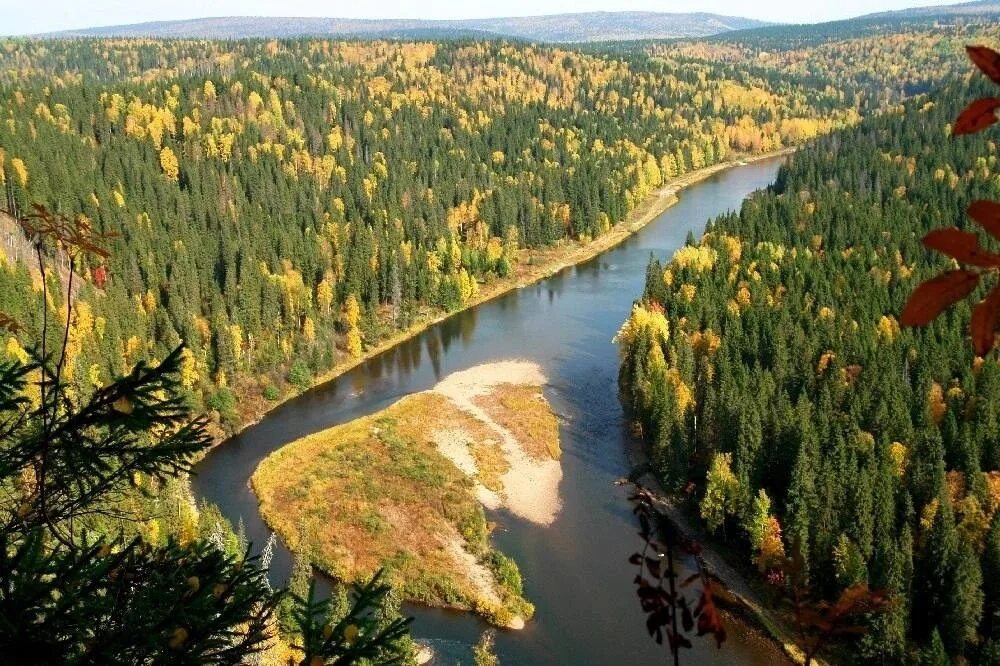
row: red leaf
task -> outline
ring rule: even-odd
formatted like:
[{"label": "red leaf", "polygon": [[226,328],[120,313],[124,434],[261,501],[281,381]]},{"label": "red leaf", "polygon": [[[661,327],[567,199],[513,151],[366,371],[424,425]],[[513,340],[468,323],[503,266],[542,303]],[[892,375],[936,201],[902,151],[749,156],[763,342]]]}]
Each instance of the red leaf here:
[{"label": "red leaf", "polygon": [[980,274],[967,270],[959,269],[945,272],[920,284],[911,295],[900,317],[901,323],[906,326],[920,326],[925,325],[934,319],[950,305],[960,300],[972,292],[978,284]]},{"label": "red leaf", "polygon": [[716,638],[717,647],[721,647],[726,637],[726,632],[720,615],[714,601],[710,586],[707,586],[703,589],[702,594],[695,612],[698,616],[697,627],[697,635],[701,636],[710,633]]},{"label": "red leaf", "polygon": [[971,335],[974,348],[977,355],[984,356],[993,348],[997,326],[1000,321],[1000,285],[993,288],[985,298],[975,306],[971,319]]},{"label": "red leaf", "polygon": [[967,214],[976,222],[995,238],[1000,239],[1000,203],[987,200],[978,200],[971,203],[967,210]]},{"label": "red leaf", "polygon": [[953,228],[936,229],[926,234],[922,241],[927,248],[939,251],[963,263],[979,267],[988,268],[1000,264],[1000,256],[979,247],[979,238],[974,234]]},{"label": "red leaf", "polygon": [[952,129],[953,136],[978,132],[997,122],[997,110],[1000,106],[1000,99],[994,98],[982,98],[971,103],[961,112]]},{"label": "red leaf", "polygon": [[968,55],[974,64],[995,83],[1000,84],[1000,55],[992,49],[982,46],[967,46],[966,49]]}]

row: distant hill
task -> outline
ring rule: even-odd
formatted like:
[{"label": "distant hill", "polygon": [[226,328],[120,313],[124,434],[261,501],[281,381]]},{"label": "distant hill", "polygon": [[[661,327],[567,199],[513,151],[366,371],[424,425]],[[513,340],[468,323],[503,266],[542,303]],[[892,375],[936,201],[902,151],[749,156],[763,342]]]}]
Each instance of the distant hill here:
[{"label": "distant hill", "polygon": [[969,24],[1000,20],[1000,0],[979,0],[965,3],[911,8],[865,15],[854,18],[823,23],[795,25],[789,24],[757,27],[720,33],[709,38],[714,41],[752,44],[765,49],[781,49],[806,47],[829,41],[911,29],[927,28],[936,25]]},{"label": "distant hill", "polygon": [[223,39],[312,36],[435,38],[505,37],[544,42],[581,42],[702,37],[730,31],[773,25],[759,20],[704,13],[609,12],[591,12],[541,16],[459,20],[411,20],[403,19],[379,20],[326,18],[225,17],[143,23],[139,24],[89,28],[52,33],[44,36],[53,37],[89,36],[94,37],[124,36],[137,37],[186,37]]},{"label": "distant hill", "polygon": [[860,17],[862,19],[911,18],[950,16],[1000,14],[1000,1],[994,0],[979,0],[964,3],[911,8],[893,11],[876,13]]}]

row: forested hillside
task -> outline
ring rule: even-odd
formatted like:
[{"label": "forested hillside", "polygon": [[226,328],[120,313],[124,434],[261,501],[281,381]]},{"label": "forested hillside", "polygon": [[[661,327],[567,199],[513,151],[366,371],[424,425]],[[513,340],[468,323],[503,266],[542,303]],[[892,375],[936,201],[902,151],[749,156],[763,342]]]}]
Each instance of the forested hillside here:
[{"label": "forested hillside", "polygon": [[[394,331],[434,313],[452,310],[474,298],[480,284],[509,275],[523,248],[539,248],[568,241],[586,243],[622,220],[664,180],[742,152],[767,152],[857,121],[855,103],[833,88],[788,81],[776,72],[761,77],[728,65],[663,63],[638,55],[628,60],[561,49],[495,43],[281,42],[9,40],[0,44],[0,177],[23,214],[33,202],[112,234],[110,259],[77,267],[83,282],[73,320],[68,368],[84,393],[143,358],[161,358],[182,339],[191,346],[184,359],[185,384],[193,400],[216,411],[232,426],[239,422],[236,397],[277,398]],[[8,337],[5,349],[16,357],[38,332],[35,293],[21,265],[0,269],[5,308],[26,327],[18,338]]]},{"label": "forested hillside", "polygon": [[780,589],[784,557],[800,558],[810,589],[827,599],[859,581],[889,591],[895,601],[889,613],[868,619],[869,631],[852,652],[873,663],[899,663],[919,653],[922,663],[945,663],[944,653],[979,663],[997,663],[1000,610],[1000,366],[995,356],[975,359],[966,338],[971,305],[962,304],[925,329],[901,329],[896,319],[914,286],[947,265],[918,241],[932,227],[969,225],[962,213],[972,200],[1000,195],[996,144],[988,137],[950,139],[948,130],[962,103],[980,91],[953,85],[848,130],[827,136],[794,156],[771,189],[749,199],[739,212],[713,222],[707,235],[677,251],[669,263],[651,262],[644,294],[620,332],[622,396],[642,428],[656,470],[672,489],[687,488],[709,530],[724,536]]},{"label": "forested hillside", "polygon": [[706,41],[755,43],[765,49],[812,46],[852,38],[937,29],[947,30],[958,27],[995,23],[1000,13],[1000,4],[993,0],[979,0],[974,2],[934,5],[893,11],[874,13],[832,22],[795,25],[779,25],[734,31],[730,34],[720,34],[706,39]]},{"label": "forested hillside", "polygon": [[810,26],[778,27],[737,32],[706,40],[645,45],[645,50],[653,56],[716,63],[748,63],[754,75],[767,77],[778,72],[801,85],[833,85],[862,108],[873,112],[911,96],[937,89],[955,71],[965,71],[965,44],[992,43],[1000,38],[999,8],[990,16],[967,16],[942,23],[931,18],[902,23],[861,19]]},{"label": "forested hillside", "polygon": [[[398,332],[462,307],[553,248],[584,247],[628,219],[665,181],[709,165],[813,141],[782,173],[778,183],[665,264],[651,263],[645,296],[621,331],[623,394],[650,443],[655,468],[672,487],[693,489],[708,525],[736,542],[769,574],[779,553],[801,553],[813,589],[829,597],[858,580],[889,589],[900,602],[873,622],[861,648],[867,659],[897,661],[907,652],[963,654],[986,664],[1000,612],[1000,445],[1000,372],[994,359],[973,359],[964,340],[967,305],[923,331],[901,331],[894,316],[915,284],[943,266],[917,243],[923,231],[955,221],[971,198],[997,195],[996,147],[985,139],[949,141],[948,125],[965,93],[963,44],[1000,37],[994,25],[958,23],[948,28],[827,39],[809,50],[799,41],[721,41],[585,50],[496,42],[231,41],[126,39],[0,40],[0,181],[12,214],[29,214],[34,202],[108,238],[108,257],[92,256],[74,266],[72,291],[52,277],[43,293],[12,220],[1,219],[0,303],[19,329],[4,333],[0,359],[24,361],[43,333],[41,312],[69,321],[64,374],[70,402],[85,399],[139,362],[161,360],[184,341],[179,379],[188,405],[231,430]],[[84,521],[97,532],[137,535],[152,544],[207,538],[236,555],[246,543],[212,507],[196,507],[185,476],[162,483],[138,476],[129,491]],[[903,99],[945,83],[951,87],[903,105]],[[298,591],[309,575],[299,564]]]}]

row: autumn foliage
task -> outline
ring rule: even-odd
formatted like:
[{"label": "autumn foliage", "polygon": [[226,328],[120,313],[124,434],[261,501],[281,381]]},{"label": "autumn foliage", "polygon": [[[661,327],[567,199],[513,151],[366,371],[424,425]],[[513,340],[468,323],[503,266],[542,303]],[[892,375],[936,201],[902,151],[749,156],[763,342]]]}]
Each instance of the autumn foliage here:
[{"label": "autumn foliage", "polygon": [[[960,72],[892,112],[867,118],[858,126],[819,139],[790,158],[771,187],[746,199],[737,213],[717,218],[682,251],[649,261],[644,290],[619,335],[621,398],[647,445],[649,465],[672,497],[700,513],[708,533],[720,539],[791,605],[788,617],[801,610],[800,646],[824,653],[850,643],[851,656],[868,663],[943,663],[942,658],[986,664],[997,649],[1000,626],[1000,525],[994,479],[1000,468],[1000,369],[994,354],[976,358],[967,342],[967,306],[940,316],[930,330],[904,326],[913,312],[928,320],[946,306],[916,298],[901,323],[898,314],[916,284],[943,271],[926,289],[985,299],[973,316],[991,344],[997,307],[990,290],[998,254],[997,144],[982,133],[958,141],[948,137],[963,106],[969,90],[963,51]],[[973,219],[951,231],[938,229],[952,212],[969,208]],[[671,376],[680,377],[693,399],[682,412]],[[949,265],[928,247],[947,251]],[[973,81],[972,90],[987,89],[988,81]],[[681,289],[689,284],[696,294],[692,300]],[[704,344],[709,330],[716,343]]]},{"label": "autumn foliage", "polygon": [[[76,376],[105,381],[138,360],[160,360],[182,339],[191,345],[193,381],[185,388],[194,402],[218,415],[222,431],[253,418],[283,395],[297,391],[405,330],[476,302],[480,291],[537,270],[531,256],[556,254],[556,246],[590,243],[630,217],[654,191],[677,177],[748,154],[783,148],[858,121],[854,97],[831,94],[827,81],[807,81],[793,73],[685,61],[669,67],[645,53],[594,53],[565,46],[516,44],[502,41],[177,40],[101,39],[19,40],[0,38],[0,178],[12,216],[35,201],[99,232],[119,233],[109,258],[90,258],[79,269],[78,300],[89,303],[94,319],[66,364]],[[15,259],[0,265],[0,286],[14,315],[26,321],[32,286]],[[691,402],[675,380],[681,407]],[[30,338],[18,334],[13,341],[23,349]],[[691,257],[703,266],[712,256]]]},{"label": "autumn foliage", "polygon": [[[948,256],[966,267],[949,270],[920,284],[912,294],[901,315],[901,323],[908,326],[923,326],[934,320],[949,306],[967,297],[974,292],[986,276],[996,274],[1000,268],[1000,254],[982,248],[977,234],[953,227],[934,230],[925,235],[922,242],[928,248]],[[995,332],[1000,318],[1000,284],[995,284],[984,298],[974,306],[970,329],[973,347],[978,355],[983,356],[996,346]],[[993,125],[1000,117],[1000,98],[990,97],[975,100],[960,113],[952,128],[952,135],[957,136],[979,132]],[[1000,241],[1000,202],[978,199],[967,208],[967,215],[993,238]],[[1000,85],[1000,54],[986,46],[969,46],[966,50],[973,63],[993,82]]]},{"label": "autumn foliage", "polygon": [[[679,663],[681,649],[691,649],[692,644],[687,634],[694,631],[698,637],[709,635],[714,639],[717,647],[721,647],[726,638],[726,633],[719,610],[715,602],[711,578],[704,569],[698,556],[702,549],[697,542],[684,536],[656,510],[653,493],[637,484],[630,498],[640,525],[639,535],[644,541],[643,550],[630,556],[629,562],[638,568],[634,581],[642,609],[647,615],[646,625],[650,636],[659,644],[664,644],[664,638],[675,665]],[[682,556],[695,563],[696,571],[679,581],[678,567]],[[698,601],[692,603],[684,593],[696,582],[701,586],[694,596]]]}]

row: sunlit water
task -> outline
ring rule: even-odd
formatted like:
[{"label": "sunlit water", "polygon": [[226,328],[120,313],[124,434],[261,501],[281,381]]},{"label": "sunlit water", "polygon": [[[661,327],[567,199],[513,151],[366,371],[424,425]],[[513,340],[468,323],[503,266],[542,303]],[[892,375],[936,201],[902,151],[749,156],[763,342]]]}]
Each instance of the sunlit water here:
[{"label": "sunlit water", "polygon": [[[259,517],[256,499],[246,484],[260,460],[272,451],[301,436],[380,410],[407,394],[429,388],[451,372],[498,359],[525,358],[539,362],[550,380],[544,392],[560,417],[563,477],[559,490],[564,505],[554,525],[542,528],[501,511],[488,513],[498,525],[493,541],[518,562],[525,580],[525,596],[536,605],[536,616],[522,632],[503,631],[496,638],[502,664],[667,664],[667,652],[648,637],[631,581],[635,571],[625,561],[640,543],[625,491],[613,483],[629,472],[627,427],[617,395],[618,353],[611,340],[642,288],[649,255],[668,259],[692,231],[698,236],[709,219],[738,207],[747,194],[771,184],[782,160],[772,159],[728,170],[681,192],[680,201],[637,234],[598,257],[538,283],[453,316],[416,337],[276,409],[261,422],[214,450],[196,469],[195,493],[217,504],[235,525],[241,517],[252,542],[262,545],[270,533]],[[441,664],[470,663],[469,651],[487,625],[472,614],[410,606],[405,610],[416,617],[413,634],[432,645]],[[685,656],[684,664],[775,663],[781,659],[772,646],[736,626],[720,651],[706,640],[695,639],[695,649]],[[272,578],[283,583],[290,567],[290,555],[281,547],[272,564]]]}]

